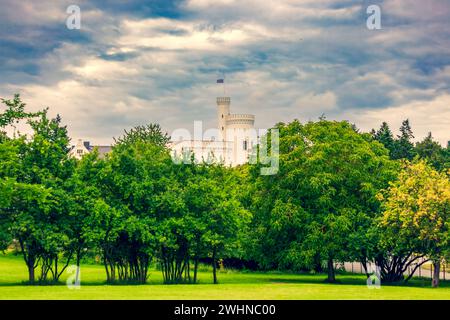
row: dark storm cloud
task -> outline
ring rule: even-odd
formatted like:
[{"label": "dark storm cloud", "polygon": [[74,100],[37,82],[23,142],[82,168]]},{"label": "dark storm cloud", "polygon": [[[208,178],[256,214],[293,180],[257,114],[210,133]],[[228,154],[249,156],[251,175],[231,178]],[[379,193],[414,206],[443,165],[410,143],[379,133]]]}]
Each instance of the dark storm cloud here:
[{"label": "dark storm cloud", "polygon": [[182,17],[182,13],[180,12],[179,7],[181,0],[175,0],[171,1],[165,0],[132,0],[128,1],[118,0],[92,0],[85,4],[91,6],[110,14],[118,16],[125,15],[140,18],[157,17],[178,18]]},{"label": "dark storm cloud", "polygon": [[[342,116],[403,106],[415,101],[429,101],[450,94],[450,3],[444,0],[419,1],[379,0],[350,1],[312,0],[297,1],[287,0],[217,0],[87,1],[25,1],[3,0],[0,15],[0,96],[6,96],[20,90],[34,105],[52,104],[68,121],[75,135],[105,140],[117,134],[117,130],[148,121],[160,122],[170,130],[196,120],[215,121],[214,96],[222,94],[222,89],[215,84],[216,79],[225,75],[227,90],[233,97],[233,106],[241,111],[256,113],[259,125],[268,126],[276,120],[288,120],[294,117]],[[83,24],[81,30],[69,30],[65,27],[66,9],[69,4],[80,5]],[[369,31],[366,27],[367,5],[378,4],[382,9],[382,30]]]}]

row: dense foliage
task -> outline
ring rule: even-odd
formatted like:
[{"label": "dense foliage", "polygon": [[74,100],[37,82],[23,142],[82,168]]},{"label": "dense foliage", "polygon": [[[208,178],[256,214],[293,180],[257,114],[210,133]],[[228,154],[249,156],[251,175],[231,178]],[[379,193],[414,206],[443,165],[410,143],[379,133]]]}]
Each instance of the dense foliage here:
[{"label": "dense foliage", "polygon": [[[401,270],[405,271],[409,261],[424,257],[423,261],[432,260],[434,265],[433,285],[438,286],[440,265],[444,259],[449,257],[450,249],[449,243],[450,227],[450,181],[444,173],[439,173],[422,160],[414,164],[404,166],[397,180],[391,183],[385,195],[386,199],[384,203],[384,214],[379,218],[381,228],[383,232],[382,245],[384,252],[395,252],[395,256],[405,256],[409,258],[403,260],[403,265]],[[381,262],[382,272],[386,273],[387,268],[385,264]],[[415,269],[421,264],[416,262]]]},{"label": "dense foliage", "polygon": [[280,167],[279,174],[273,177],[259,175],[254,171],[255,190],[252,196],[255,215],[253,236],[255,245],[253,254],[268,268],[281,267],[322,270],[322,261],[327,263],[328,281],[335,282],[334,262],[359,260],[366,264],[367,252],[370,248],[366,234],[372,220],[380,212],[380,206],[376,198],[377,191],[387,186],[388,182],[395,176],[396,168],[395,163],[389,160],[386,149],[366,134],[358,134],[348,122],[333,122],[323,120],[303,125],[297,121],[276,126],[280,131]]},{"label": "dense foliage", "polygon": [[[335,281],[336,262],[360,261],[369,276],[368,264],[374,262],[380,267],[383,281],[401,281],[406,268],[431,259],[436,269],[449,255],[449,182],[450,150],[435,142],[430,134],[422,141],[414,144],[412,130],[408,120],[403,121],[399,136],[395,137],[386,123],[370,134],[361,132],[351,123],[324,120],[303,124],[296,120],[290,123],[278,123],[257,148],[273,149],[272,136],[275,128],[279,134],[279,168],[276,175],[260,175],[264,164],[247,164],[233,169],[219,164],[195,164],[172,160],[168,146],[170,139],[157,124],[135,127],[114,141],[112,152],[103,157],[95,150],[77,161],[69,156],[70,139],[60,117],[49,119],[47,109],[34,113],[28,112],[17,94],[12,100],[2,100],[6,110],[0,110],[0,251],[12,246],[23,256],[31,283],[56,283],[70,263],[80,266],[83,257],[92,256],[104,265],[107,282],[146,283],[151,264],[158,266],[166,283],[196,283],[199,264],[206,261],[212,264],[213,282],[217,284],[217,269],[221,260],[251,262],[262,269],[278,269],[327,271],[329,283]],[[27,122],[32,132],[29,136],[15,130],[16,122]],[[438,285],[435,272],[433,284]]]}]

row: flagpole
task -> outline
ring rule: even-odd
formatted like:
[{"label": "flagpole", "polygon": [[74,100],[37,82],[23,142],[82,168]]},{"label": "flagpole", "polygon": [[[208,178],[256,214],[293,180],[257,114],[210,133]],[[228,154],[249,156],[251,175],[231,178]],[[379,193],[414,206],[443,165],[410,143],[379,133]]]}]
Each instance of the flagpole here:
[{"label": "flagpole", "polygon": [[223,90],[223,96],[227,95],[226,94],[226,89],[225,82],[224,78],[220,79],[219,79],[215,82],[218,84],[222,84]]},{"label": "flagpole", "polygon": [[225,81],[225,74],[223,71],[223,84],[224,96],[226,96],[226,92]]}]

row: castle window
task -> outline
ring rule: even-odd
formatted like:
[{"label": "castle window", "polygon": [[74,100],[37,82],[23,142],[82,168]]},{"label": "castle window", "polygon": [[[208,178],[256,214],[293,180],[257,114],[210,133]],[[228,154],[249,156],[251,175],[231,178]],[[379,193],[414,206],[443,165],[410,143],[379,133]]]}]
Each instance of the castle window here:
[{"label": "castle window", "polygon": [[243,150],[247,150],[248,146],[248,142],[245,140],[243,142]]}]

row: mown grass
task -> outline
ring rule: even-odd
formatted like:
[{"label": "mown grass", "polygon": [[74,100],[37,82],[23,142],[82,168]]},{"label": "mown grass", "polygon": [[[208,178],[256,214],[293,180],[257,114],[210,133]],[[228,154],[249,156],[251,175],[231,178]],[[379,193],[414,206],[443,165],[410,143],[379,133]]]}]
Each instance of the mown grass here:
[{"label": "mown grass", "polygon": [[212,285],[212,274],[203,269],[199,274],[200,283],[193,285],[163,285],[160,271],[155,269],[151,270],[148,285],[106,285],[104,269],[101,265],[82,265],[81,272],[81,289],[70,289],[64,284],[68,274],[63,275],[61,284],[50,286],[31,286],[26,284],[27,274],[25,265],[20,256],[6,255],[0,254],[0,299],[179,299],[184,300],[207,299],[367,299],[450,299],[450,281],[442,282],[441,287],[436,289],[430,288],[430,281],[426,279],[415,279],[407,285],[382,285],[380,289],[369,289],[366,285],[365,276],[348,274],[338,275],[339,284],[328,284],[324,282],[325,274],[300,274],[273,272],[248,272],[226,271],[219,274],[219,285]]}]

